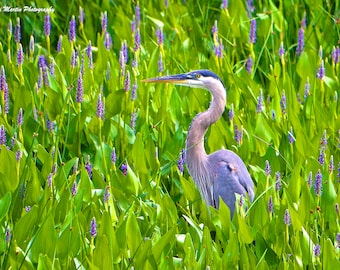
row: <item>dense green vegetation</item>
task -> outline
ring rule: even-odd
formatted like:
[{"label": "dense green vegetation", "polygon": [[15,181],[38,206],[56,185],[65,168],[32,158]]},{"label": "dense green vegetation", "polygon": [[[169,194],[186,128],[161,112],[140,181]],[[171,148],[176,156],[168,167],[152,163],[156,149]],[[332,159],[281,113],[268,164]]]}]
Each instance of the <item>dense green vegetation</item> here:
[{"label": "dense green vegetation", "polygon": [[[16,1],[15,5],[2,1],[0,24],[0,88],[1,92],[0,133],[0,264],[2,269],[228,269],[238,268],[251,269],[340,268],[340,248],[340,120],[339,116],[340,72],[340,4],[335,1],[228,1],[195,1],[92,1],[86,5],[81,1],[41,1],[32,2]],[[247,165],[255,184],[255,201],[250,204],[246,198],[238,198],[236,214],[230,219],[229,209],[223,202],[220,209],[207,208],[181,160],[187,130],[193,117],[208,107],[211,97],[207,91],[170,85],[142,84],[141,79],[167,74],[179,73],[202,68],[210,69],[220,76],[227,88],[227,103],[224,115],[207,133],[205,146],[209,153],[224,147],[237,152]]]}]

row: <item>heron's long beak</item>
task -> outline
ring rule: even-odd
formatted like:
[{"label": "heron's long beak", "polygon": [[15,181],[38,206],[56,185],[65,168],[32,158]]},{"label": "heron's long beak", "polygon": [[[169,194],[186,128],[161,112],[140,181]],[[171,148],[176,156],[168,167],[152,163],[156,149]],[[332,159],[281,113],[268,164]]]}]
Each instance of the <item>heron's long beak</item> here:
[{"label": "heron's long beak", "polygon": [[161,76],[163,77],[151,78],[142,80],[142,82],[151,83],[169,83],[178,84],[182,84],[186,85],[187,84],[189,79],[192,79],[190,75],[186,74],[175,74],[177,75]]}]

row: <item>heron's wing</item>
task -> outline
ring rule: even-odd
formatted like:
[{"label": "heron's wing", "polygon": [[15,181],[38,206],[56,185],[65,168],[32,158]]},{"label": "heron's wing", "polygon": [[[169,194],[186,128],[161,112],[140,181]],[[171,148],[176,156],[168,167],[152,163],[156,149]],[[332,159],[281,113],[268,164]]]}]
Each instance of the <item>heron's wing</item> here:
[{"label": "heron's wing", "polygon": [[235,207],[235,199],[236,201],[235,193],[240,194],[244,196],[248,193],[250,201],[253,201],[254,197],[254,185],[252,180],[245,165],[241,159],[233,152],[228,150],[221,150],[216,152],[209,156],[209,164],[212,168],[212,189],[213,200],[216,207],[220,206],[219,205],[219,197],[221,197],[225,203],[229,206],[232,214]]}]

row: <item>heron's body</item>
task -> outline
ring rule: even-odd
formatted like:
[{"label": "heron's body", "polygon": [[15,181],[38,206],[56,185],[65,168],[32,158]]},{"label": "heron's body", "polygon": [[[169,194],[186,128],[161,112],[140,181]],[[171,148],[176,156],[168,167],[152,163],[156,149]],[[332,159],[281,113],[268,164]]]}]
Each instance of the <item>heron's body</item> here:
[{"label": "heron's body", "polygon": [[205,150],[204,145],[204,136],[208,128],[219,119],[224,111],[226,102],[226,91],[222,82],[218,76],[209,70],[199,70],[188,73],[162,77],[151,79],[147,79],[146,82],[166,82],[193,87],[207,89],[212,95],[212,101],[207,111],[198,114],[193,120],[189,129],[186,144],[186,149],[185,162],[189,172],[198,187],[203,198],[207,204],[219,208],[219,198],[221,197],[230,209],[232,218],[235,208],[235,202],[236,198],[235,193],[245,196],[248,192],[249,199],[252,201],[254,197],[254,186],[251,178],[245,165],[239,156],[230,150],[220,150],[208,155]]}]

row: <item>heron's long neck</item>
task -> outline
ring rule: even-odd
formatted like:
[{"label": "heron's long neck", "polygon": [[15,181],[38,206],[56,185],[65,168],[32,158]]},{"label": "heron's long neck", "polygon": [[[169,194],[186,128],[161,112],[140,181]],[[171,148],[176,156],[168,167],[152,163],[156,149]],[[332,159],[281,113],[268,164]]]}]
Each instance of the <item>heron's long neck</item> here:
[{"label": "heron's long neck", "polygon": [[211,181],[209,175],[207,160],[207,154],[204,147],[204,136],[208,128],[219,119],[223,112],[225,107],[226,101],[226,95],[213,95],[212,101],[208,110],[197,115],[193,120],[190,126],[187,137],[186,146],[186,164],[190,174],[198,186],[203,197],[208,204],[212,205],[212,201],[211,194],[206,184],[211,185]]}]

